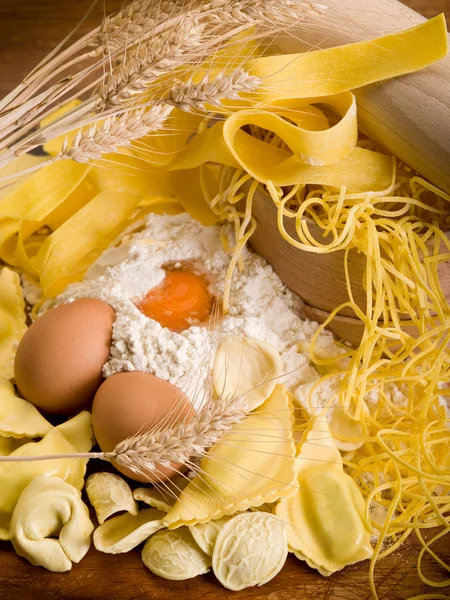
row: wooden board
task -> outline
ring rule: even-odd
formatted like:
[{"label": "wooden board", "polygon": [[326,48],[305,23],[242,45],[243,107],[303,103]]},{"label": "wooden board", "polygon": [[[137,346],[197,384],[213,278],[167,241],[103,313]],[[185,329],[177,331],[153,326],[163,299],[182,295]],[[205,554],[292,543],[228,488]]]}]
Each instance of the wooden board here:
[{"label": "wooden board", "polygon": [[[290,557],[281,573],[273,581],[261,588],[253,588],[237,593],[229,592],[221,587],[211,574],[186,582],[172,582],[154,577],[142,564],[139,550],[117,556],[103,555],[91,549],[85,559],[68,574],[53,574],[40,568],[33,567],[14,553],[9,543],[0,543],[0,600],[121,600],[224,600],[230,598],[245,600],[365,600],[370,598],[367,563],[352,566],[329,578],[323,578],[294,558]],[[7,92],[65,35],[70,31],[90,6],[92,0],[0,0],[0,97]],[[378,563],[375,578],[380,600],[405,600],[421,593],[434,591],[422,584],[414,568],[419,546],[411,537],[401,551]],[[429,17],[445,10],[450,19],[450,0],[404,0],[407,4]],[[120,8],[123,0],[100,0],[92,13],[79,30],[80,34],[89,30],[97,23],[105,4],[108,11]],[[439,540],[434,549],[444,558],[450,559],[450,549],[446,540]],[[427,577],[441,579],[443,574],[425,559],[424,564]]]}]

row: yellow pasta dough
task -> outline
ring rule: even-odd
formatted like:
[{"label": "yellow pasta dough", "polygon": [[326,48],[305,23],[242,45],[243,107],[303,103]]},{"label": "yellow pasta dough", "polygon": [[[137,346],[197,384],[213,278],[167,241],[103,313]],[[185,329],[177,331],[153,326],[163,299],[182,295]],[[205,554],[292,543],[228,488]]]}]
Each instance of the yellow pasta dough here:
[{"label": "yellow pasta dough", "polygon": [[248,407],[254,409],[261,405],[272,393],[282,372],[281,360],[278,352],[269,344],[263,341],[243,336],[227,336],[219,345],[216,352],[213,373],[213,380],[215,392],[219,398],[232,398],[238,396],[243,396]]},{"label": "yellow pasta dough", "polygon": [[155,574],[166,579],[173,580],[186,580],[208,572],[211,565],[211,559],[196,544],[188,528],[182,527],[174,531],[166,530],[157,533],[148,540],[145,545],[142,552],[142,559],[145,566]]},{"label": "yellow pasta dough", "polygon": [[184,488],[188,485],[190,480],[186,477],[180,476],[175,476],[175,477],[166,481],[163,486],[155,487],[156,486],[136,488],[133,492],[133,498],[159,510],[168,513],[174,504]]},{"label": "yellow pasta dough", "polygon": [[4,266],[0,273],[0,378],[7,379],[11,379],[14,374],[14,359],[16,347],[27,329],[26,323],[25,308],[20,282],[20,278],[18,274]]},{"label": "yellow pasta dough", "polygon": [[207,522],[228,515],[284,497],[288,497],[296,492],[296,471],[295,448],[292,434],[293,420],[292,407],[282,385],[277,385],[271,397],[256,410],[237,424],[210,449],[200,465],[200,472],[183,491],[175,505],[164,519],[164,523],[170,528]]},{"label": "yellow pasta dough", "polygon": [[31,403],[16,396],[13,385],[8,380],[0,378],[0,436],[10,436],[16,438],[29,437],[27,438],[43,437],[52,429],[52,425],[47,421]]},{"label": "yellow pasta dough", "polygon": [[133,494],[130,487],[126,481],[116,474],[105,472],[99,472],[91,474],[86,481],[85,489],[91,504],[94,507],[99,524],[103,524],[107,519],[117,512],[126,511],[130,514],[136,516],[138,512],[137,504],[133,498]]},{"label": "yellow pasta dough", "polygon": [[[87,459],[71,458],[59,458],[50,460],[43,460],[30,462],[4,463],[0,464],[0,539],[8,539],[9,524],[13,510],[23,490],[36,477],[42,475],[49,477],[59,477],[79,490],[83,488]],[[87,452],[92,448],[93,440],[92,422],[90,413],[85,411],[63,424],[50,430],[40,442],[28,442],[10,454],[11,457],[31,457],[35,456],[68,454]]]},{"label": "yellow pasta dough", "polygon": [[341,455],[333,440],[328,424],[324,421],[316,418],[305,434],[304,440],[299,444],[298,492],[290,498],[281,500],[276,507],[275,514],[288,524],[288,541],[290,549],[298,558],[306,561],[308,565],[319,570],[322,575],[329,575],[345,566],[372,557],[373,551],[370,542],[370,534],[364,522],[364,500],[354,480],[348,475],[344,473]]},{"label": "yellow pasta dough", "polygon": [[16,505],[12,516],[10,528],[10,538],[16,552],[34,565],[43,567],[53,572],[63,572],[71,570],[73,562],[78,563],[86,554],[90,546],[90,535],[94,528],[89,518],[88,508],[81,499],[80,491],[65,481],[57,477],[37,476],[29,484],[22,493]]},{"label": "yellow pasta dough", "polygon": [[95,530],[93,538],[95,548],[101,552],[113,554],[125,553],[133,549],[156,532],[165,527],[162,520],[165,513],[153,508],[141,510],[137,515],[132,515],[127,513],[112,518],[106,521]]}]

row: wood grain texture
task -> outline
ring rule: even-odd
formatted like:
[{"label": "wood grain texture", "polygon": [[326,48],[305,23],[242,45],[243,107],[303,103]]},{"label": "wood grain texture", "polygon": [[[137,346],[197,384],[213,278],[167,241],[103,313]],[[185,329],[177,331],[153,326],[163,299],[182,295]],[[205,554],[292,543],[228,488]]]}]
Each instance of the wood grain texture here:
[{"label": "wood grain texture", "polygon": [[[212,574],[184,582],[172,582],[154,577],[142,564],[139,550],[117,556],[103,555],[91,549],[85,559],[70,572],[65,574],[53,574],[40,568],[33,567],[14,553],[9,543],[3,542],[0,546],[0,600],[7,600],[164,600],[226,600],[230,599],[251,600],[366,600],[370,598],[367,563],[352,566],[329,578],[323,578],[294,558],[290,557],[281,573],[273,581],[261,588],[253,588],[238,593],[228,592],[219,585]],[[91,4],[91,0],[0,0],[0,96],[9,91],[63,37],[72,29]],[[417,594],[433,591],[421,584],[414,567],[420,545],[411,537],[401,551],[378,563],[375,577],[380,600],[405,600]],[[445,10],[450,18],[450,0],[408,0],[404,2],[429,17]],[[92,14],[79,30],[79,34],[87,31],[97,24],[103,10],[103,2],[100,0]],[[425,558],[424,567],[428,577],[443,578],[443,574]],[[441,540],[434,548],[444,558],[450,559],[450,549],[446,540]],[[120,8],[123,0],[104,0],[108,11]]]}]

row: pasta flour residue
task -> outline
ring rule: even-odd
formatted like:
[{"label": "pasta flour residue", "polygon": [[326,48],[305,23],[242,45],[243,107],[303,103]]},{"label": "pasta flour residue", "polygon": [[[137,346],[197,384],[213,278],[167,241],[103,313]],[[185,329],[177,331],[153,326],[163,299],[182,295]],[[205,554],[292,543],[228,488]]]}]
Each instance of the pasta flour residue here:
[{"label": "pasta flour residue", "polygon": [[[224,229],[218,226],[205,227],[184,213],[176,216],[150,214],[147,218],[143,229],[129,237],[122,245],[106,250],[88,272],[84,281],[70,285],[66,291],[56,299],[58,303],[82,297],[96,297],[108,303],[116,310],[110,359],[104,366],[104,374],[106,378],[118,372],[138,370],[151,373],[185,390],[195,402],[201,386],[206,386],[207,369],[201,368],[217,341],[218,336],[229,334],[244,335],[269,342],[280,354],[285,376],[283,381],[292,392],[303,380],[302,372],[308,366],[309,358],[299,349],[298,342],[309,341],[318,324],[299,317],[296,311],[301,305],[300,299],[285,287],[270,265],[265,260],[248,249],[243,249],[243,269],[234,272],[229,314],[213,328],[193,325],[181,333],[172,332],[142,313],[136,306],[150,290],[162,282],[165,275],[164,266],[190,264],[203,271],[211,280],[209,291],[213,296],[222,297],[230,255],[223,250],[221,234]],[[323,342],[333,344],[331,335],[323,334]]]}]

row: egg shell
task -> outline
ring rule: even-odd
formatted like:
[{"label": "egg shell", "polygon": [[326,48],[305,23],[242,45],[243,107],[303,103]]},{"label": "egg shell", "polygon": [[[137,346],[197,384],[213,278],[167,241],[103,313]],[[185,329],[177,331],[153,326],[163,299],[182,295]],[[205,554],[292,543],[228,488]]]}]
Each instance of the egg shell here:
[{"label": "egg shell", "polygon": [[[168,382],[148,373],[134,371],[117,373],[108,378],[99,388],[95,397],[92,411],[94,434],[101,449],[105,452],[113,451],[117,444],[129,437],[153,428],[159,423],[164,422],[164,426],[172,426],[181,421],[188,422],[192,416],[193,410],[192,405],[186,395],[173,385]],[[135,480],[147,483],[152,482],[160,482],[171,478],[183,469],[183,465],[171,463],[173,468],[159,465],[157,473],[147,472],[138,474],[114,462],[114,466],[123,474]]]},{"label": "egg shell", "polygon": [[96,299],[82,298],[49,310],[32,324],[23,337],[18,347],[15,359],[15,381],[22,395],[43,412],[57,414],[69,414],[79,409],[92,400],[102,381],[102,367],[109,357],[115,312],[108,304]]}]

